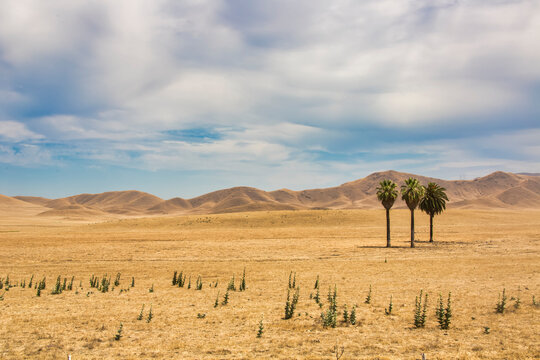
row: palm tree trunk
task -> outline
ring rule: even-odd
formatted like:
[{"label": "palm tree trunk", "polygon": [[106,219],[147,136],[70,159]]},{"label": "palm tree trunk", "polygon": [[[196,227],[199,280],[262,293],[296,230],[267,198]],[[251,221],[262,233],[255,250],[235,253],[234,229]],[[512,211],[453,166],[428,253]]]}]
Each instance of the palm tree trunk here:
[{"label": "palm tree trunk", "polygon": [[390,210],[388,209],[386,209],[386,216],[387,234],[387,246],[388,248],[391,247],[390,229]]},{"label": "palm tree trunk", "polygon": [[411,212],[411,248],[413,248],[415,247],[414,238],[414,209],[412,209]]},{"label": "palm tree trunk", "polygon": [[433,242],[433,216],[434,218],[433,214],[430,214],[430,240],[428,241]]}]

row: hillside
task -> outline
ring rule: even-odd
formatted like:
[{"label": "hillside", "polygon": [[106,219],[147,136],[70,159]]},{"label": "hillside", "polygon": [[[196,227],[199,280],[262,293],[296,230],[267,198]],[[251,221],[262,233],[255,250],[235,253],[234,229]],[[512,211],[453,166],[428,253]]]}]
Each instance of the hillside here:
[{"label": "hillside", "polygon": [[[409,177],[416,177],[424,185],[430,182],[435,182],[446,188],[449,199],[448,208],[540,208],[540,177],[535,174],[520,174],[497,172],[472,180],[445,180],[394,171],[386,171],[374,173],[364,178],[343,184],[337,187],[296,191],[284,189],[269,192],[249,187],[236,187],[213,192],[190,199],[176,198],[165,200],[147,193],[136,191],[120,191],[97,194],[84,194],[52,200],[38,197],[19,196],[15,198],[2,196],[0,206],[7,207],[21,207],[33,205],[33,209],[42,209],[41,215],[67,216],[72,215],[88,215],[96,216],[109,214],[128,215],[205,214],[265,210],[326,209],[368,209],[381,207],[376,197],[376,188],[382,179],[391,179],[399,185]],[[402,208],[406,205],[398,198],[394,208]]]}]

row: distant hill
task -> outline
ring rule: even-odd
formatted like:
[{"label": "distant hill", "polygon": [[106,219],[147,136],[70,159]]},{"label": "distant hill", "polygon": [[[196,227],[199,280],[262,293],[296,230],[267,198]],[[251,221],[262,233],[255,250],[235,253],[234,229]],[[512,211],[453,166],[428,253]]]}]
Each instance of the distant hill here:
[{"label": "distant hill", "polygon": [[[38,197],[19,196],[12,198],[4,196],[0,197],[0,206],[17,207],[27,204],[43,210],[39,215],[46,216],[96,216],[110,214],[135,215],[180,214],[201,214],[269,210],[320,209],[361,209],[382,208],[375,195],[378,183],[384,179],[391,179],[399,185],[408,177],[415,177],[424,185],[430,182],[435,182],[446,188],[449,199],[448,208],[540,208],[540,177],[536,174],[520,174],[497,172],[472,180],[445,180],[394,171],[387,171],[374,173],[366,177],[334,187],[296,191],[284,189],[269,192],[249,187],[236,187],[213,192],[190,199],[175,198],[166,200],[147,193],[136,191],[120,191],[97,194],[84,194],[58,199],[49,199]],[[404,208],[405,204],[398,198],[394,208]]]}]

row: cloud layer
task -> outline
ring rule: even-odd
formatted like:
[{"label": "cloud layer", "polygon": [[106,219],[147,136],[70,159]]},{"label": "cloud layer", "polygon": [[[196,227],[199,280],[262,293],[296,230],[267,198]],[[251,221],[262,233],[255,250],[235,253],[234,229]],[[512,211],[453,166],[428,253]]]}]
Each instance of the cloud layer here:
[{"label": "cloud layer", "polygon": [[[477,176],[493,170],[540,172],[540,121],[540,45],[540,0],[509,1],[456,0],[418,1],[382,0],[364,1],[230,1],[202,0],[94,1],[90,2],[21,0],[16,2],[0,0],[0,163],[50,169],[73,166],[118,167],[143,171],[211,172],[228,184],[246,184],[265,188],[333,185],[378,170],[390,168],[449,178]],[[221,186],[208,180],[208,189]]]}]

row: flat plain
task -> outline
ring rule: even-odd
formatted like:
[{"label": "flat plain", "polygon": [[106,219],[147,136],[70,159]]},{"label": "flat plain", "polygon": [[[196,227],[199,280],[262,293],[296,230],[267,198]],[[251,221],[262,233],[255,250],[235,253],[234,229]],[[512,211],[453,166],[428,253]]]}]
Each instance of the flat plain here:
[{"label": "flat plain", "polygon": [[[0,292],[0,359],[62,359],[71,354],[73,359],[234,358],[336,359],[334,346],[345,349],[341,359],[420,359],[423,352],[428,359],[540,359],[540,307],[532,305],[532,296],[540,302],[540,210],[477,210],[451,209],[435,218],[435,243],[428,243],[428,217],[416,212],[417,248],[409,248],[409,211],[396,209],[391,212],[393,248],[387,249],[384,210],[311,210],[126,218],[66,219],[50,217],[4,215],[0,221],[0,277],[19,285]],[[320,313],[326,310],[328,288],[336,290],[340,321],[345,303],[349,310],[356,305],[358,324],[323,328]],[[293,319],[283,320],[290,271],[295,272],[301,295]],[[439,293],[445,298],[452,292],[452,321],[449,330],[440,330],[434,313]],[[417,329],[413,325],[415,298],[421,290],[429,295],[426,327]],[[91,275],[114,277],[121,273],[120,284],[105,294],[89,286]],[[228,305],[220,305],[233,274],[237,285],[245,268],[247,291],[230,291]],[[73,290],[51,295],[58,275],[68,278],[75,277]],[[191,275],[192,289],[172,286],[172,277],[175,270]],[[46,276],[47,286],[38,298],[35,289],[23,288],[34,274],[34,282]],[[495,307],[504,288],[508,297],[507,310],[502,314],[495,313]],[[317,275],[320,280],[322,310],[312,298]],[[384,315],[391,295],[393,300],[393,315]],[[193,288],[199,274],[203,282],[202,291]],[[256,337],[261,318],[265,329],[261,338]],[[121,322],[123,327],[121,340],[113,340]],[[136,320],[144,303],[144,320]],[[371,304],[364,303],[371,285]],[[154,316],[150,322],[146,321],[150,306]],[[514,307],[518,297],[521,306]]]}]

